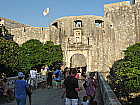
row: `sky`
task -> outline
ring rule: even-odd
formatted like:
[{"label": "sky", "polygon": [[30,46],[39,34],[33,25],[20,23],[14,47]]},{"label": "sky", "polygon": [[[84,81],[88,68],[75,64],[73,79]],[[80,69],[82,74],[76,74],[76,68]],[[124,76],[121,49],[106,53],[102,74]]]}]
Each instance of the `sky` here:
[{"label": "sky", "polygon": [[[44,27],[46,26],[56,19],[62,17],[67,16],[71,16],[88,15],[92,15],[103,16],[104,14],[104,4],[108,3],[112,3],[122,1],[127,1],[125,0],[1,0],[0,13],[0,17],[2,17],[17,21],[18,22],[29,25],[39,27]],[[48,15],[44,16],[43,15],[43,10],[47,8],[51,9],[50,10]]]}]

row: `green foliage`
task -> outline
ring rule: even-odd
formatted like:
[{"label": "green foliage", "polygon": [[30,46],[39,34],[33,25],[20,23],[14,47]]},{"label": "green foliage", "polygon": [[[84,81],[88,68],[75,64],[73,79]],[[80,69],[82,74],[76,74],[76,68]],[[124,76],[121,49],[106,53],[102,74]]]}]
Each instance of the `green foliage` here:
[{"label": "green foliage", "polygon": [[22,44],[22,46],[20,46],[19,61],[19,62],[18,69],[19,67],[22,71],[26,71],[30,69],[32,69],[30,68],[41,63],[41,57],[40,57],[42,49],[43,44],[39,41],[37,40],[31,39],[33,40],[30,40]]},{"label": "green foliage", "polygon": [[[45,45],[44,43],[44,47],[46,56],[45,60],[47,60],[47,65],[50,66],[56,62],[62,62],[63,57],[62,50],[60,45],[54,45],[52,42],[48,41],[48,43],[47,41]],[[47,52],[46,53],[46,51],[47,51]],[[49,55],[49,56],[48,57],[48,55]]]},{"label": "green foliage", "polygon": [[7,70],[3,71],[2,70],[1,68],[1,72],[3,72],[8,73],[6,74],[10,75],[10,73],[14,72],[17,64],[18,64],[17,58],[18,58],[19,47],[18,44],[13,41],[9,41],[2,38],[0,38],[0,68],[1,66],[3,67],[8,70],[6,71]]},{"label": "green foliage", "polygon": [[115,92],[116,92],[117,96],[122,97],[126,97],[124,96],[128,97],[131,92],[136,92],[140,90],[140,43],[136,43],[136,44],[129,47],[128,47],[126,51],[123,52],[125,52],[125,56],[124,58],[120,60],[115,62],[112,67],[110,71],[110,75],[109,77],[111,81],[111,85]]},{"label": "green foliage", "polygon": [[53,42],[49,42],[51,41],[44,43],[46,44],[43,44],[38,40],[33,39],[28,41],[23,44],[22,45],[20,48],[20,52],[19,59],[20,59],[18,67],[19,68],[23,71],[25,72],[29,72],[29,70],[33,67],[37,68],[41,68],[42,66],[46,65],[50,66],[51,65],[55,62],[58,61],[62,61],[63,55],[62,57],[62,53],[61,46],[59,45],[54,45]]},{"label": "green foliage", "polygon": [[63,57],[62,52],[61,46],[59,45],[54,45],[54,43],[50,41],[49,41],[44,44],[42,43],[38,40],[33,39],[28,41],[24,43],[19,47],[19,45],[13,41],[6,40],[2,38],[0,38],[0,73],[4,72],[5,73],[9,76],[12,74],[14,74],[18,72],[16,71],[21,71],[27,74],[32,67],[39,68],[40,68],[45,65],[51,66],[52,65],[56,62],[62,62]]}]

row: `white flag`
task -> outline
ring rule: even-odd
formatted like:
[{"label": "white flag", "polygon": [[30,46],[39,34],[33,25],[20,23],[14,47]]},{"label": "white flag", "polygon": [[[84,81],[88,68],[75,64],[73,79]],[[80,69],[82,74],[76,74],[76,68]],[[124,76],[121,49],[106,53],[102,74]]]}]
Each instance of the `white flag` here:
[{"label": "white flag", "polygon": [[43,11],[43,15],[46,16],[49,12],[49,8],[48,8]]}]

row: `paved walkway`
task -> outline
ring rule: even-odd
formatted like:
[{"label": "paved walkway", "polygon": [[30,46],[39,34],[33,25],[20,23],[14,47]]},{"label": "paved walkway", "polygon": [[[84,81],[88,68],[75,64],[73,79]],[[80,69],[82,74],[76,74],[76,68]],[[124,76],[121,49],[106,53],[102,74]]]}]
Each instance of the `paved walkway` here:
[{"label": "paved walkway", "polygon": [[[62,98],[61,97],[64,90],[64,89],[57,88],[53,88],[49,89],[46,88],[42,89],[38,89],[33,91],[32,98],[32,105],[64,105],[64,102]],[[101,102],[101,98],[99,88],[97,88],[96,96],[97,96],[98,105],[102,105]],[[85,92],[83,88],[79,93],[80,99],[82,99],[82,98],[85,94]],[[3,105],[16,105],[16,101],[15,100],[10,103],[0,104]],[[27,99],[27,104],[25,105],[29,105],[29,101]],[[80,85],[82,86],[81,83]]]}]

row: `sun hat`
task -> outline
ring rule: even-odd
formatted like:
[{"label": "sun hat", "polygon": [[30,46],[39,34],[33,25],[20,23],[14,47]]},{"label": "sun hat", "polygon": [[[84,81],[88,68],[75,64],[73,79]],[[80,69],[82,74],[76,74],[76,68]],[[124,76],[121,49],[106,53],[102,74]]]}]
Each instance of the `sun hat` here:
[{"label": "sun hat", "polygon": [[18,75],[18,77],[24,77],[25,75],[24,76],[23,72],[19,72]]}]

